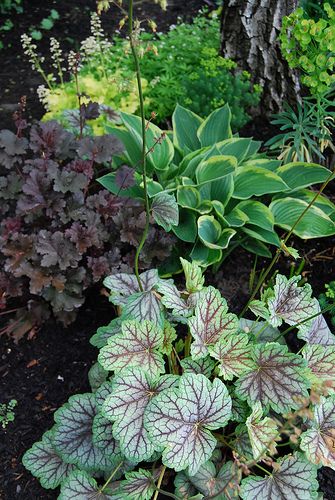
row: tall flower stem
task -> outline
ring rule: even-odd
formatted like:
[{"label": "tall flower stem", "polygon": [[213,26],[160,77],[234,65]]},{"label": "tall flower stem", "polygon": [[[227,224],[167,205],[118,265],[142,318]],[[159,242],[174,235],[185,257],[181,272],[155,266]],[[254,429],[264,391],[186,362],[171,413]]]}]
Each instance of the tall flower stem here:
[{"label": "tall flower stem", "polygon": [[131,49],[134,61],[135,67],[138,91],[139,95],[142,132],[142,153],[141,158],[144,195],[145,199],[145,206],[146,218],[144,230],[140,241],[136,251],[135,260],[135,274],[141,291],[143,291],[143,287],[139,275],[139,257],[148,235],[150,219],[150,209],[147,188],[146,163],[146,123],[144,109],[144,102],[141,78],[141,71],[136,46],[136,42],[134,38],[133,6],[133,0],[129,0],[128,17],[129,36]]}]

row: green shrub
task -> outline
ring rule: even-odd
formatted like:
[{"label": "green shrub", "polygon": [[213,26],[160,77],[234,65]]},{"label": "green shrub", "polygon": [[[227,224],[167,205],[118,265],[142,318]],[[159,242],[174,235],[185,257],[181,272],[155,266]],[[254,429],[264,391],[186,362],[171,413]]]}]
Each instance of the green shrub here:
[{"label": "green shrub", "polygon": [[[236,247],[240,245],[247,250],[264,257],[272,256],[267,246],[281,247],[281,240],[277,228],[289,231],[315,195],[309,188],[313,184],[324,182],[330,175],[329,170],[317,164],[298,162],[281,166],[281,162],[258,152],[262,143],[232,135],[229,105],[214,111],[206,120],[178,105],[173,116],[173,133],[168,137],[157,127],[151,124],[147,132],[147,170],[149,195],[153,201],[164,194],[176,199],[179,209],[179,224],[171,228],[179,239],[179,245],[175,250],[177,255],[188,255],[202,266],[217,265]],[[310,208],[294,229],[294,234],[303,239],[318,238],[335,234],[335,205],[323,196],[319,196],[314,206]],[[126,152],[121,160],[141,173],[141,152],[142,146],[140,117],[121,113],[123,128],[107,127],[110,133],[114,134],[123,142]],[[105,188],[122,196],[144,199],[142,180],[139,172],[135,176],[136,185],[122,191],[115,180],[116,173],[110,173],[99,179]],[[177,259],[176,266],[166,267],[163,272],[179,270]]]},{"label": "green shrub", "polygon": [[[317,499],[317,470],[321,464],[335,469],[332,437],[335,431],[335,405],[334,386],[335,340],[322,315],[315,317],[320,308],[308,283],[300,287],[300,275],[289,279],[278,275],[273,289],[267,287],[260,301],[250,302],[257,320],[240,319],[229,311],[226,301],[213,286],[205,287],[200,268],[182,259],[186,280],[181,292],[171,280],[162,280],[154,269],[140,275],[141,291],[135,275],[119,274],[105,278],[105,286],[110,289],[110,301],[123,311],[121,316],[94,334],[90,342],[101,350],[97,361],[88,372],[92,391],[72,396],[54,415],[55,424],[23,457],[23,465],[39,479],[44,488],[54,489],[60,486],[60,500],[99,498],[121,500],[156,500],[158,492],[178,500],[207,498],[252,500],[286,498]],[[290,350],[285,341],[285,333],[291,329],[304,346],[297,352]],[[165,472],[175,483],[162,481]]]}]

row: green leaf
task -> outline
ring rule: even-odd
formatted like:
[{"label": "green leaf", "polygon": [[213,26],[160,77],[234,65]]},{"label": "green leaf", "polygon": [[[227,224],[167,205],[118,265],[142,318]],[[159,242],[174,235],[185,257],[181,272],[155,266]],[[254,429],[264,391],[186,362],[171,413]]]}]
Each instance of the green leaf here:
[{"label": "green leaf", "polygon": [[174,196],[166,193],[160,193],[154,197],[151,208],[154,219],[157,224],[163,227],[166,232],[170,231],[173,226],[177,226],[179,221],[178,205],[176,201]]},{"label": "green leaf", "polygon": [[307,283],[301,287],[297,286],[301,279],[301,276],[294,276],[289,279],[282,275],[277,275],[274,290],[274,297],[268,300],[268,307],[270,314],[269,320],[272,326],[276,327],[281,326],[283,321],[290,325],[294,325],[305,320],[311,316],[317,313],[317,303],[316,299],[312,299],[312,291],[311,286]]},{"label": "green leaf", "polygon": [[136,471],[129,472],[125,474],[126,479],[121,482],[121,487],[126,499],[147,500],[151,499],[155,491],[155,481],[158,477],[159,473],[159,468],[155,473],[155,478],[151,472],[144,469],[140,469]]},{"label": "green leaf", "polygon": [[283,413],[300,407],[302,397],[307,397],[309,384],[307,376],[306,362],[299,356],[289,352],[286,346],[283,346],[276,343],[268,343],[254,346],[254,367],[242,375],[236,383],[237,388],[236,392],[239,397],[248,401],[249,406],[254,406],[257,402],[261,403],[263,407],[269,406],[279,413]]},{"label": "green leaf", "polygon": [[169,356],[171,354],[173,347],[173,343],[177,338],[177,334],[175,329],[167,320],[166,322],[165,320],[163,333],[164,335],[163,345],[161,349],[161,352]]},{"label": "green leaf", "polygon": [[215,367],[215,363],[209,356],[198,360],[193,360],[192,357],[183,358],[180,363],[184,373],[202,374],[208,378],[210,378]]},{"label": "green leaf", "polygon": [[275,173],[263,168],[257,167],[244,167],[246,166],[237,168],[235,178],[234,177],[235,187],[233,197],[239,199],[247,199],[253,196],[261,196],[265,194],[275,193],[285,191],[289,189],[285,182]]},{"label": "green leaf", "polygon": [[199,239],[191,251],[190,256],[197,264],[201,266],[206,267],[221,261],[222,255],[222,251],[218,249],[211,249],[202,244]]},{"label": "green leaf", "polygon": [[[264,321],[254,321],[244,318],[240,318],[240,327],[244,332],[253,337],[257,339],[257,342],[270,342],[275,341],[282,344],[285,344],[285,340],[284,336],[280,336],[280,331],[276,328],[273,327]],[[253,303],[251,302],[249,306],[252,309],[250,306]]]},{"label": "green leaf", "polygon": [[25,468],[29,470],[34,476],[38,478],[43,488],[48,489],[53,489],[59,486],[66,477],[74,470],[74,466],[64,462],[60,455],[54,450],[52,439],[53,435],[52,431],[47,431],[43,436],[41,441],[34,443],[32,447],[27,451],[25,453],[22,459],[22,462]]},{"label": "green leaf", "polygon": [[207,146],[211,146],[214,144],[230,138],[232,137],[231,125],[231,112],[228,104],[225,104],[224,106],[214,111],[203,121],[198,130],[197,134],[200,141],[202,147]]},{"label": "green leaf", "polygon": [[257,402],[253,407],[251,415],[247,418],[246,423],[247,429],[253,452],[253,456],[256,461],[258,461],[263,457],[269,454],[272,456],[276,453],[275,441],[281,438],[280,437],[277,424],[274,420],[268,417],[262,418],[263,414],[261,403]]},{"label": "green leaf", "polygon": [[213,156],[206,160],[201,161],[197,168],[195,173],[198,184],[203,184],[214,181],[215,182],[221,179],[234,172],[237,167],[237,161],[235,157],[231,156],[224,156]]},{"label": "green leaf", "polygon": [[117,494],[112,494],[101,492],[96,480],[83,471],[74,471],[64,482],[61,486],[61,491],[58,500],[75,500],[73,499],[82,500],[121,500],[123,497]]},{"label": "green leaf", "polygon": [[[98,182],[106,189],[110,192],[118,196],[123,197],[127,197],[144,200],[145,197],[143,188],[138,184],[128,188],[122,189],[118,186],[115,180],[116,173],[112,172],[114,173],[109,173],[97,179]],[[135,174],[135,179],[138,180],[137,174]]]},{"label": "green leaf", "polygon": [[212,384],[204,375],[185,374],[180,377],[179,389],[166,390],[153,399],[147,409],[145,417],[145,424],[150,436],[156,445],[163,447],[163,453],[162,460],[165,465],[178,471],[188,468],[189,475],[195,475],[201,466],[209,459],[216,445],[216,440],[209,431],[225,426],[231,416],[231,399],[225,386],[219,379],[215,379]]},{"label": "green leaf", "polygon": [[279,470],[275,470],[270,476],[263,477],[257,476],[250,476],[242,481],[242,486],[240,495],[243,500],[264,500],[287,499],[293,498],[297,500],[316,500],[318,497],[318,483],[316,479],[317,473],[317,468],[311,464],[307,462],[303,455],[299,453],[295,453],[294,455],[290,455],[282,459]]},{"label": "green leaf", "polygon": [[[335,234],[335,222],[320,209],[316,206],[311,206],[294,229],[293,233],[301,238],[306,239],[321,237],[330,236]],[[306,201],[301,200],[290,197],[286,197],[273,201],[269,207],[273,214],[275,220],[275,224],[284,229],[290,230],[308,206]]]},{"label": "green leaf", "polygon": [[272,213],[269,208],[262,203],[257,201],[250,201],[252,200],[238,203],[235,208],[243,212],[248,218],[248,223],[254,226],[257,226],[265,230],[269,231],[273,231],[274,222],[274,218]]},{"label": "green leaf", "polygon": [[98,359],[101,365],[107,370],[119,371],[128,367],[141,367],[153,375],[164,373],[164,366],[163,357],[160,352],[164,338],[163,331],[149,321],[143,321],[141,322],[129,320],[122,321],[122,333],[116,335],[110,338],[107,345],[101,349]]},{"label": "green leaf", "polygon": [[203,464],[195,475],[189,477],[191,483],[195,486],[197,490],[204,494],[208,498],[216,498],[222,500],[229,500],[235,498],[239,498],[239,483],[241,478],[241,474],[236,464],[232,462],[228,462],[222,465],[218,472],[213,462],[209,461]]},{"label": "green leaf", "polygon": [[219,366],[220,374],[225,380],[231,380],[236,376],[240,376],[247,370],[253,367],[253,361],[251,352],[253,348],[249,344],[249,340],[248,335],[241,333],[226,333],[221,337],[215,345],[209,347],[209,354],[220,362]]},{"label": "green leaf", "polygon": [[198,233],[199,237],[203,244],[210,248],[216,249],[219,248],[216,243],[221,235],[222,231],[220,223],[212,216],[204,215],[198,218]]},{"label": "green leaf", "polygon": [[[335,336],[331,332],[329,328],[323,315],[320,314],[312,320],[306,324],[300,325],[298,328],[298,332],[297,336],[310,344],[317,344],[325,346],[331,345],[335,345]],[[320,307],[317,302],[317,310],[316,312],[320,313]]]},{"label": "green leaf", "polygon": [[202,269],[194,262],[190,262],[180,257],[180,259],[183,269],[185,275],[186,283],[186,290],[190,293],[198,292],[202,290],[204,286],[205,279],[202,273]]},{"label": "green leaf", "polygon": [[[159,138],[162,138],[162,132],[156,125],[149,123],[146,130],[147,157],[147,163],[151,170],[165,171],[168,168],[173,159],[174,153],[173,145],[167,135],[157,143]],[[137,154],[142,154],[143,143],[142,138],[142,129],[141,118],[137,116],[122,112],[121,111],[120,115],[123,122],[136,145]]]},{"label": "green leaf", "polygon": [[93,442],[92,429],[93,422],[96,412],[95,395],[90,393],[71,396],[64,405],[55,412],[54,417],[56,424],[54,428],[53,442],[55,449],[66,462],[76,465],[80,468],[89,471],[107,470],[111,465],[111,461],[106,457],[101,449],[95,446]]},{"label": "green leaf", "polygon": [[271,171],[276,171],[279,166],[280,168],[281,162],[280,160],[269,159],[267,158],[256,158],[254,159],[249,159],[241,165],[247,167],[259,167],[264,168]]},{"label": "green leaf", "polygon": [[335,470],[335,451],[334,447],[335,429],[335,397],[334,395],[330,397],[320,399],[320,404],[316,405],[314,409],[314,419],[309,429],[301,435],[301,441],[300,446],[302,450],[306,452],[307,458],[313,463],[319,465],[320,463]]},{"label": "green leaf", "polygon": [[274,230],[270,231],[264,229],[257,226],[249,225],[247,225],[242,228],[242,232],[255,239],[265,243],[271,244],[275,246],[280,247],[281,246],[279,237],[278,236]]},{"label": "green leaf", "polygon": [[294,163],[289,163],[280,167],[276,169],[276,174],[282,178],[283,180],[291,190],[299,189],[307,187],[317,183],[322,183],[329,177],[330,173],[329,169],[313,163],[298,162]]},{"label": "green leaf", "polygon": [[240,209],[235,207],[235,208],[222,218],[222,221],[226,223],[228,226],[233,227],[239,227],[243,226],[249,221],[249,217],[241,210]]},{"label": "green leaf", "polygon": [[197,235],[197,229],[196,214],[189,210],[184,209],[180,209],[179,214],[179,222],[178,226],[171,227],[173,231],[178,238],[183,241],[192,243],[195,242]]},{"label": "green leaf", "polygon": [[305,345],[303,349],[302,354],[312,374],[312,381],[313,387],[323,386],[326,391],[334,393],[335,389],[335,346],[333,345],[328,346],[316,345]]},{"label": "green leaf", "polygon": [[175,495],[182,500],[189,500],[196,492],[196,490],[192,484],[190,480],[188,475],[184,472],[178,472],[175,477],[174,481],[175,491]]},{"label": "green leaf", "polygon": [[196,307],[194,316],[189,319],[189,324],[190,332],[194,340],[191,346],[192,359],[196,360],[207,356],[208,352],[208,347],[215,344],[220,338],[236,332],[238,327],[238,318],[233,314],[227,312],[228,308],[226,300],[222,298],[219,291],[212,287],[208,287],[205,294],[200,299]]},{"label": "green leaf", "polygon": [[89,382],[92,392],[94,392],[100,387],[102,383],[106,381],[108,374],[108,372],[101,366],[99,362],[97,362],[93,364],[88,373],[88,376]]},{"label": "green leaf", "polygon": [[150,459],[155,450],[161,448],[154,445],[148,433],[148,429],[144,422],[144,415],[148,405],[151,400],[156,398],[161,391],[168,389],[175,385],[178,377],[172,375],[168,375],[160,377],[153,377],[144,371],[138,368],[129,368],[114,377],[112,384],[112,393],[107,397],[103,406],[103,413],[106,418],[114,422],[113,429],[113,434],[118,441],[122,452],[126,458],[132,461],[137,462]]},{"label": "green leaf", "polygon": [[53,28],[54,24],[53,20],[49,18],[45,18],[41,20],[40,27],[45,30],[49,30]]},{"label": "green leaf", "polygon": [[201,203],[201,199],[199,191],[197,188],[190,186],[178,186],[177,195],[178,206],[179,205],[184,208],[189,208],[195,211]]},{"label": "green leaf", "polygon": [[241,242],[241,246],[246,250],[259,256],[267,258],[271,258],[272,256],[271,252],[269,250],[264,243],[263,243],[258,240],[252,239],[248,239],[248,240]]},{"label": "green leaf", "polygon": [[191,111],[177,104],[174,112],[172,116],[172,121],[174,137],[174,145],[180,149],[185,155],[199,149],[201,146],[200,142],[197,136],[197,131],[203,120],[197,115]]},{"label": "green leaf", "polygon": [[247,156],[253,141],[249,138],[244,138],[234,137],[229,139],[222,141],[216,145],[222,155],[230,155],[236,157],[239,165]]}]

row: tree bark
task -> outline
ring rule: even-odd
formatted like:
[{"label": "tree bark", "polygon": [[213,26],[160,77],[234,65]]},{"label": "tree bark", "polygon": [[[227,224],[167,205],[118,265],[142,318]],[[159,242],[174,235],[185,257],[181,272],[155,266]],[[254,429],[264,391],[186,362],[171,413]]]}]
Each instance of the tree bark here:
[{"label": "tree bark", "polygon": [[221,22],[221,52],[224,57],[233,59],[237,63],[240,70],[247,70],[251,75],[251,82],[261,85],[263,92],[259,108],[255,114],[270,115],[281,110],[285,101],[294,104],[299,96],[299,82],[297,73],[291,70],[281,54],[278,38],[283,16],[289,15],[297,6],[299,0],[224,0]]}]

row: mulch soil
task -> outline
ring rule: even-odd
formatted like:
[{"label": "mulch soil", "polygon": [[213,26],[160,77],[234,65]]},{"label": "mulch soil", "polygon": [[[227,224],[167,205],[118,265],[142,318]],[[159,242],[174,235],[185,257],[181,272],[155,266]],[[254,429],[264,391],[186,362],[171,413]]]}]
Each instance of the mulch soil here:
[{"label": "mulch soil", "polygon": [[[115,315],[114,309],[104,296],[96,289],[90,291],[76,322],[66,329],[52,320],[48,321],[34,337],[21,339],[18,344],[4,336],[0,337],[0,403],[15,399],[19,402],[15,410],[15,421],[9,424],[6,429],[0,429],[0,500],[45,500],[58,498],[58,491],[43,490],[38,481],[21,465],[22,454],[53,425],[53,412],[73,394],[89,391],[87,376],[89,369],[96,360],[97,350],[89,344],[89,339],[98,327],[108,323]],[[23,0],[24,13],[10,17],[15,25],[10,33],[0,35],[6,47],[0,51],[0,110],[1,128],[12,128],[11,116],[21,95],[27,95],[30,119],[39,119],[43,114],[43,110],[36,97],[35,88],[42,83],[37,74],[32,70],[23,55],[19,39],[21,34],[28,31],[30,26],[39,24],[40,20],[49,15],[50,9],[55,8],[60,15],[60,20],[56,22],[51,34],[63,42],[68,49],[74,47],[71,39],[79,42],[89,34],[89,15],[96,3],[92,0],[77,0],[73,2],[62,0],[43,2],[35,0]],[[239,312],[249,296],[248,284],[254,257],[242,250],[236,250],[216,273],[207,272],[207,281],[220,289],[228,301],[231,310]],[[316,296],[324,290],[324,284],[335,278],[335,240],[329,238],[307,242],[294,241],[294,245],[306,261],[303,274],[311,284]],[[178,15],[190,20],[202,6],[213,4],[210,0],[172,0],[170,9],[163,14],[158,7],[146,1],[138,10],[139,18],[151,17],[157,22],[159,30],[165,30],[177,21]],[[319,473],[319,484],[326,500],[335,500],[335,472],[328,468],[322,468]],[[241,134],[263,139],[272,136],[272,129],[262,121],[248,127]],[[111,31],[117,26],[120,16],[114,9],[106,16],[105,27]],[[279,270],[287,275],[294,262],[282,257],[278,265]],[[43,41],[39,43],[42,54],[48,57],[48,44]],[[268,263],[259,261],[257,266],[259,270]],[[335,199],[334,190],[329,190],[328,194]]]}]

